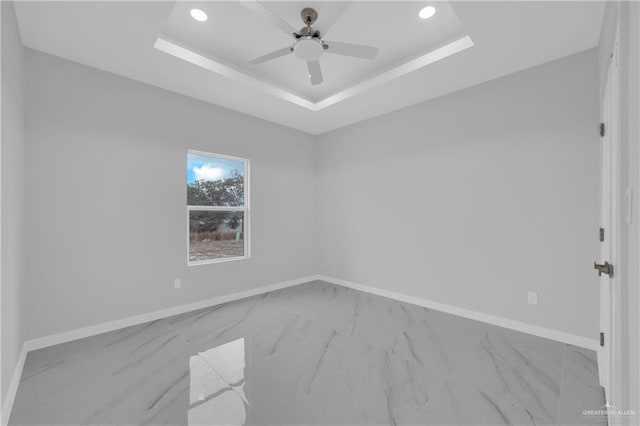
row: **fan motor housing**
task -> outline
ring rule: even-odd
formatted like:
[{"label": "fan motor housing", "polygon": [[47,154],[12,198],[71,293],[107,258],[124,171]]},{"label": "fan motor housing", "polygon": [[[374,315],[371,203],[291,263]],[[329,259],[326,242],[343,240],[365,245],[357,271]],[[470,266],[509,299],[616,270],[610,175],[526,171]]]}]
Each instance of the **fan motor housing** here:
[{"label": "fan motor housing", "polygon": [[319,59],[323,54],[325,49],[322,41],[317,38],[306,36],[298,38],[294,45],[293,50],[295,55],[306,62],[315,61]]},{"label": "fan motor housing", "polygon": [[314,24],[317,19],[318,15],[315,9],[311,8],[305,8],[301,10],[301,14],[300,15],[302,20],[305,25],[309,26],[313,24]]}]

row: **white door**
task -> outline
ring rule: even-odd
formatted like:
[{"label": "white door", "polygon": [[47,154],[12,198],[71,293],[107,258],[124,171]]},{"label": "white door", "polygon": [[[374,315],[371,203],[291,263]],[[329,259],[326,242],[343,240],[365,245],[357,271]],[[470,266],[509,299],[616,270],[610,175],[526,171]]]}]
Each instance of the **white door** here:
[{"label": "white door", "polygon": [[602,105],[602,119],[604,134],[601,141],[601,211],[600,258],[595,266],[600,276],[600,319],[601,345],[598,357],[600,384],[605,388],[607,403],[612,403],[612,381],[614,376],[616,325],[615,317],[616,309],[616,271],[614,265],[618,266],[617,259],[617,245],[619,204],[618,151],[617,104],[618,100],[617,87],[617,42],[610,61]]}]

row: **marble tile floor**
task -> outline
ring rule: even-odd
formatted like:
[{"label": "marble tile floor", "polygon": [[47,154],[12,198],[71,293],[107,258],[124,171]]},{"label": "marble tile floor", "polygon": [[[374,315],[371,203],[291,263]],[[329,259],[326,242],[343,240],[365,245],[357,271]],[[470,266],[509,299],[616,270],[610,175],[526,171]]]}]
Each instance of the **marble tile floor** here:
[{"label": "marble tile floor", "polygon": [[604,393],[598,382],[595,352],[588,350],[318,281],[35,351],[28,354],[9,425],[241,425],[245,424],[276,425],[561,425],[606,424],[606,419],[584,416],[582,412],[604,406]]}]

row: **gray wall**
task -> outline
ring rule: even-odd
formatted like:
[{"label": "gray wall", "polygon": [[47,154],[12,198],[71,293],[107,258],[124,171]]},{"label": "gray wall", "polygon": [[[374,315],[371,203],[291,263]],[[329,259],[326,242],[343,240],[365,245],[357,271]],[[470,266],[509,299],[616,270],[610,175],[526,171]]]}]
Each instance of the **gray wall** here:
[{"label": "gray wall", "polygon": [[[597,135],[598,109],[596,52],[591,50],[320,136],[318,146],[319,203],[321,244],[321,272],[327,275],[595,339],[598,332],[598,282],[591,266],[597,255],[599,139]],[[527,291],[539,292],[539,306],[527,305]]]},{"label": "gray wall", "polygon": [[[302,133],[28,49],[26,53],[27,110],[25,116],[26,158],[25,178],[27,262],[29,335],[30,339],[297,278],[316,273],[313,254],[314,204],[314,137]],[[251,259],[210,265],[186,267],[186,157],[188,148],[251,159]],[[175,290],[172,281],[182,278],[182,289]]]},{"label": "gray wall", "polygon": [[22,232],[23,202],[23,101],[23,57],[24,53],[12,2],[0,1],[2,22],[1,29],[1,61],[2,67],[1,126],[1,227],[2,231],[1,248],[2,257],[1,261],[2,337],[1,366],[2,370],[1,397],[3,402],[23,345],[26,333],[24,304],[25,300],[25,291],[22,260],[24,236]]},{"label": "gray wall", "polygon": [[[640,293],[638,287],[640,280],[639,254],[640,234],[638,207],[640,194],[640,131],[639,126],[640,106],[640,5],[636,2],[617,2],[609,1],[607,5],[598,50],[600,93],[604,91],[610,55],[613,50],[617,27],[619,27],[619,56],[620,124],[620,187],[624,198],[627,188],[632,188],[634,216],[630,225],[626,220],[626,208],[620,209],[621,239],[621,248],[617,264],[619,272],[616,283],[620,292],[621,304],[619,311],[620,338],[617,344],[618,365],[621,380],[620,387],[614,391],[612,403],[620,408],[636,410],[637,415],[633,418],[627,417],[622,419],[623,424],[636,425],[640,423],[640,326]],[[623,206],[627,203],[622,199]]]}]

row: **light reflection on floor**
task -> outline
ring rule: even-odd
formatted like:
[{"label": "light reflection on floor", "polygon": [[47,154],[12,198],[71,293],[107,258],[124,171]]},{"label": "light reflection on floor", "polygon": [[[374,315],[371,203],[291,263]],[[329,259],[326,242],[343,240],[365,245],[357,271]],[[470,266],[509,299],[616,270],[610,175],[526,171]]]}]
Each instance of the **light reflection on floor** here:
[{"label": "light reflection on floor", "polygon": [[[188,413],[188,425],[192,426],[210,424],[211,419],[216,419],[216,424],[241,425],[245,423],[246,417],[246,398],[244,394],[245,338],[241,338],[210,349],[195,356],[190,357],[190,407]],[[213,370],[213,366],[224,367],[224,371],[229,371],[232,377],[225,377],[230,384],[229,385]]]}]

